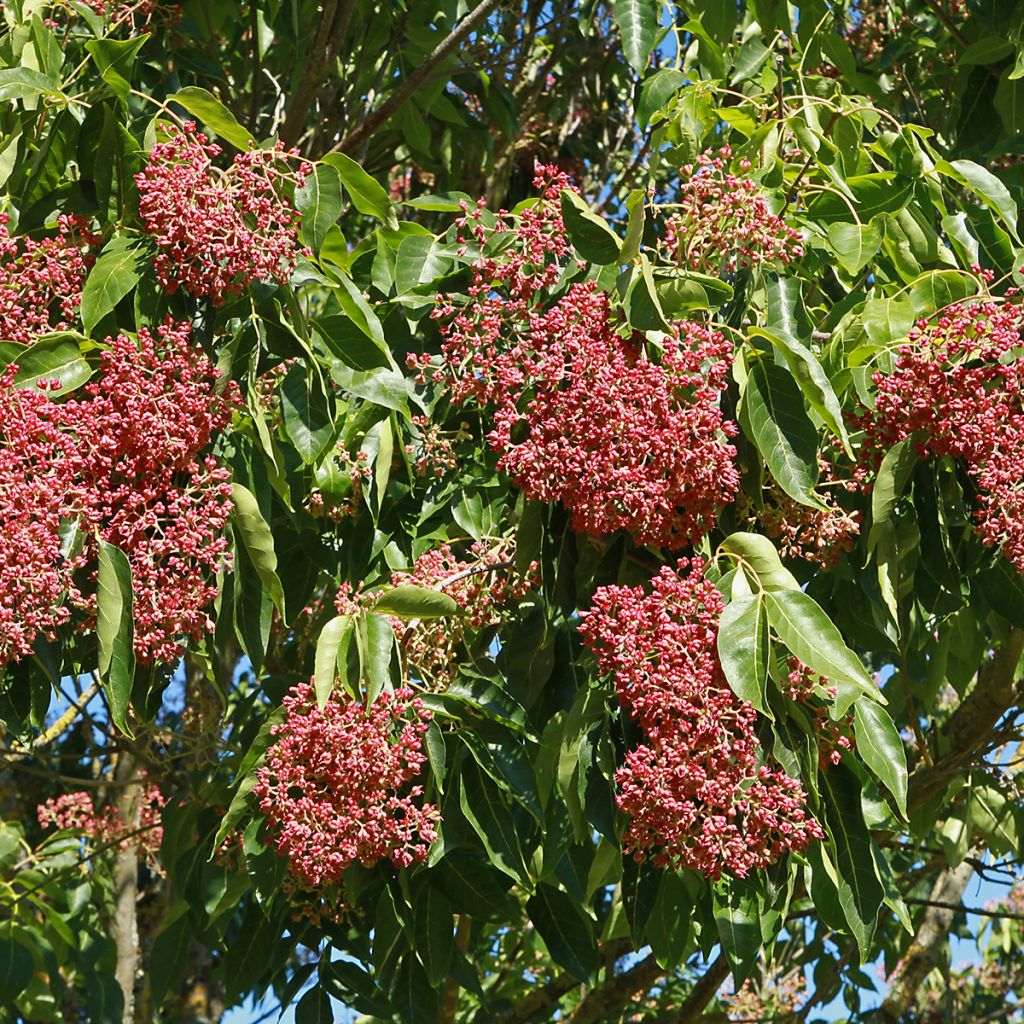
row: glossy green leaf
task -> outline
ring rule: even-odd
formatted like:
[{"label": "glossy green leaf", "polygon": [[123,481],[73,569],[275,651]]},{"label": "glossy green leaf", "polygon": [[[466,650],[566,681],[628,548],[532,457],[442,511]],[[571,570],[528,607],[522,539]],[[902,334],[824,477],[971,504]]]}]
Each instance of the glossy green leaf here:
[{"label": "glossy green leaf", "polygon": [[882,232],[876,223],[864,224],[853,224],[838,222],[828,225],[827,234],[829,245],[837,257],[841,266],[851,276],[857,275],[874,257],[878,251],[882,238]]},{"label": "glossy green leaf", "polygon": [[153,1001],[159,1008],[168,994],[178,989],[186,969],[191,932],[187,904],[178,905],[154,939],[150,959],[149,980]]},{"label": "glossy green leaf", "polygon": [[457,615],[461,612],[459,605],[448,595],[439,590],[430,589],[412,584],[402,584],[381,592],[374,605],[374,610],[379,613],[410,619],[434,618]]},{"label": "glossy green leaf", "polygon": [[149,32],[138,37],[126,40],[98,39],[87,42],[85,47],[92,57],[102,78],[122,102],[126,102],[131,86],[133,65],[138,54],[149,38]]},{"label": "glossy green leaf", "polygon": [[646,218],[646,210],[645,206],[646,192],[641,189],[633,189],[624,203],[628,212],[627,228],[620,252],[618,262],[622,264],[629,263],[639,254]]},{"label": "glossy green leaf", "polygon": [[601,217],[594,213],[586,203],[577,193],[567,189],[561,193],[561,210],[566,229],[574,247],[581,257],[594,264],[601,265],[613,264],[617,262],[621,248],[621,241]]},{"label": "glossy green leaf", "polygon": [[240,150],[247,150],[254,142],[253,136],[239,123],[227,107],[210,92],[206,89],[194,86],[188,86],[169,97],[170,101],[178,104],[222,138]]},{"label": "glossy green leaf", "polygon": [[284,613],[284,594],[280,578],[277,571],[278,565],[273,536],[253,493],[235,481],[232,485],[232,498],[234,506],[234,521],[249,558],[267,592],[279,611]]},{"label": "glossy green leaf", "polygon": [[29,345],[22,347],[15,357],[18,367],[15,381],[19,387],[34,388],[41,382],[59,382],[59,387],[47,392],[53,398],[77,389],[91,377],[92,369],[82,354],[81,343],[84,339],[72,333],[62,333],[42,337]]},{"label": "glossy green leaf", "polygon": [[450,902],[437,888],[428,884],[424,886],[414,904],[414,933],[416,953],[422,962],[431,985],[438,986],[445,978],[454,953],[453,916]]},{"label": "glossy green leaf", "polygon": [[386,346],[374,340],[348,316],[334,315],[313,322],[313,327],[331,354],[344,362],[354,370],[364,372],[393,367],[393,362]]},{"label": "glossy green leaf", "polygon": [[637,73],[643,75],[657,38],[660,7],[658,0],[614,0],[612,11],[615,22],[619,29],[622,39],[623,52],[628,62]]},{"label": "glossy green leaf", "polygon": [[0,1004],[9,1006],[22,992],[31,980],[33,972],[33,958],[28,949],[14,938],[12,926],[8,924],[0,934]]},{"label": "glossy green leaf", "polygon": [[1006,186],[991,172],[971,160],[963,159],[948,161],[939,159],[935,165],[936,171],[949,177],[966,187],[998,214],[1013,236],[1017,237],[1018,210],[1016,204]]},{"label": "glossy green leaf", "polygon": [[129,736],[133,735],[126,718],[134,680],[135,668],[132,574],[127,556],[118,548],[101,540],[98,546],[97,604],[97,636],[99,651],[99,673],[110,707],[111,719],[118,730]]},{"label": "glossy green leaf", "polygon": [[717,640],[717,648],[722,667],[730,687],[740,699],[748,702],[768,718],[773,718],[766,701],[769,647],[768,625],[763,598],[759,595],[742,595],[733,597],[721,615]]},{"label": "glossy green leaf", "polygon": [[599,968],[599,956],[591,922],[568,894],[542,882],[527,903],[527,912],[554,961],[581,982],[587,983]]},{"label": "glossy green leaf", "polygon": [[296,1006],[294,1016],[295,1024],[334,1024],[335,1018],[330,998],[327,992],[319,986],[314,986],[305,993]]},{"label": "glossy green leaf", "polygon": [[817,433],[804,408],[802,394],[791,374],[784,368],[765,359],[759,359],[750,368],[743,393],[743,400],[755,443],[776,481],[787,494],[802,504],[817,506],[821,503],[812,495],[819,474],[817,456],[818,444]]},{"label": "glossy green leaf", "polygon": [[336,437],[336,426],[319,375],[308,368],[296,363],[288,372],[279,389],[281,411],[286,433],[306,465],[316,463],[326,452]]},{"label": "glossy green leaf", "polygon": [[314,688],[318,706],[324,708],[333,690],[338,676],[340,657],[355,633],[351,615],[340,615],[329,620],[321,630],[316,647],[314,663]]},{"label": "glossy green leaf", "polygon": [[731,285],[717,278],[681,268],[654,267],[652,271],[655,293],[663,314],[670,317],[691,310],[718,308],[732,299],[734,293]]},{"label": "glossy green leaf", "polygon": [[341,213],[341,181],[336,171],[328,166],[317,164],[300,187],[295,190],[295,206],[301,216],[300,233],[303,242],[315,252],[320,251],[330,229],[337,221]]},{"label": "glossy green leaf", "polygon": [[907,813],[908,772],[904,746],[897,729],[888,712],[874,701],[861,699],[855,703],[854,724],[858,754],[868,767],[893,795],[898,808],[905,817]]},{"label": "glossy green leaf", "polygon": [[141,279],[146,252],[135,238],[124,236],[115,236],[105,247],[90,272],[83,290],[80,313],[85,333],[90,334],[102,318],[114,310],[120,301],[128,295]]},{"label": "glossy green leaf", "polygon": [[339,175],[354,205],[359,212],[377,218],[392,228],[398,228],[398,223],[390,197],[385,189],[353,160],[344,154],[338,153],[329,153],[323,157],[323,162],[331,166]]},{"label": "glossy green leaf", "polygon": [[467,820],[480,839],[492,863],[520,884],[529,887],[529,877],[514,819],[500,791],[478,769],[464,770],[460,790],[460,807]]},{"label": "glossy green leaf", "polygon": [[794,590],[799,589],[799,585],[790,571],[784,567],[773,543],[764,535],[741,532],[737,532],[727,536],[720,546],[720,551],[733,555],[742,566],[752,585],[765,591]]},{"label": "glossy green leaf", "polygon": [[766,605],[769,622],[789,651],[816,672],[827,677],[839,691],[834,712],[837,719],[845,714],[860,692],[876,701],[886,703],[880,691],[866,671],[857,655],[846,645],[838,629],[816,602],[801,589],[767,592]]}]

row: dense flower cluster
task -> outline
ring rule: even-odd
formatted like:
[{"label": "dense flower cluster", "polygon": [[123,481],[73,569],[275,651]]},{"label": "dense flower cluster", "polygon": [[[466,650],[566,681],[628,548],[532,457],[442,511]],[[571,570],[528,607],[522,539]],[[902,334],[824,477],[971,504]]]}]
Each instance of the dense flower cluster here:
[{"label": "dense flower cluster", "polygon": [[17,367],[12,364],[0,376],[0,666],[29,655],[38,636],[52,636],[54,630],[68,620],[69,610],[63,602],[71,583],[61,561],[61,521],[68,499],[71,480],[69,469],[74,452],[73,439],[63,433],[52,415],[53,405],[44,389],[15,389],[14,380]]},{"label": "dense flower cluster", "polygon": [[465,216],[481,246],[496,233],[514,232],[514,241],[496,258],[480,258],[474,266],[470,304],[457,308],[441,296],[433,314],[445,321],[442,329],[445,366],[433,379],[446,382],[456,403],[472,400],[493,409],[493,427],[487,441],[500,455],[499,464],[531,499],[561,503],[572,512],[573,528],[598,535],[626,528],[639,543],[680,548],[714,526],[718,510],[733,499],[739,483],[728,438],[736,429],[722,417],[719,399],[726,385],[733,349],[723,335],[696,323],[682,322],[666,336],[659,360],[650,359],[641,336],[622,337],[608,297],[592,282],[574,284],[554,304],[546,305],[542,293],[558,279],[569,248],[556,199],[568,179],[541,171],[537,183],[543,190],[542,201],[524,211],[513,229],[500,215],[494,228],[483,227],[481,208]]},{"label": "dense flower cluster", "polygon": [[[300,250],[297,239],[298,214],[279,191],[286,174],[279,165],[297,154],[284,151],[282,144],[267,150],[252,149],[236,155],[229,169],[221,172],[212,162],[222,151],[189,121],[181,129],[170,125],[167,140],[155,145],[145,169],[136,176],[140,197],[140,213],[146,227],[162,250],[153,263],[160,284],[172,293],[180,287],[220,304],[226,296],[240,294],[252,281],[287,280],[295,266]],[[311,168],[305,163],[289,174],[296,187],[302,184]]]},{"label": "dense flower cluster", "polygon": [[258,771],[253,793],[270,828],[270,842],[288,861],[295,880],[312,890],[339,881],[347,867],[356,862],[368,867],[386,858],[399,868],[424,859],[436,835],[437,808],[419,802],[423,787],[410,785],[423,766],[422,738],[431,716],[409,690],[381,694],[369,708],[335,691],[322,709],[318,708],[311,684],[299,683],[284,699],[286,719],[271,728],[276,741],[268,751],[265,763]]},{"label": "dense flower cluster", "polygon": [[456,618],[411,621],[392,618],[391,623],[403,649],[408,667],[424,682],[443,685],[451,681],[457,671],[466,630],[478,631],[495,625],[501,620],[503,608],[513,601],[521,599],[531,587],[538,567],[534,562],[527,577],[517,576],[511,568],[509,544],[487,545],[474,542],[469,560],[460,560],[447,543],[426,552],[418,558],[409,572],[395,572],[391,581],[394,585],[411,584],[426,588],[441,590],[455,601],[462,613]]},{"label": "dense flower cluster", "polygon": [[680,561],[678,571],[665,566],[653,580],[651,588],[613,586],[598,588],[581,629],[584,642],[596,655],[600,672],[611,674],[621,702],[645,732],[649,742],[630,751],[616,775],[619,807],[632,818],[622,844],[639,861],[651,856],[656,866],[695,869],[714,879],[727,870],[740,877],[774,862],[788,850],[804,850],[812,839],[823,838],[823,829],[805,810],[806,796],[800,782],[759,760],[759,743],[755,734],[756,709],[734,696],[726,681],[715,649],[723,597],[703,575],[703,563]]},{"label": "dense flower cluster", "polygon": [[153,783],[145,783],[142,787],[139,797],[138,822],[130,827],[115,806],[96,807],[92,795],[84,791],[77,791],[47,800],[36,809],[41,827],[80,832],[91,841],[94,847],[112,850],[136,849],[140,855],[154,855],[159,850],[162,840],[161,811],[166,801],[158,786]]},{"label": "dense flower cluster", "polygon": [[12,236],[8,231],[9,215],[0,213],[0,341],[30,342],[34,337],[49,332],[67,329],[75,320],[81,301],[83,285],[91,259],[87,247],[99,243],[99,238],[89,231],[87,221],[74,215],[59,215],[56,234],[37,240],[27,236]]},{"label": "dense flower cluster", "polygon": [[854,479],[841,480],[834,475],[833,468],[823,460],[818,460],[822,470],[822,483],[818,495],[826,508],[816,508],[797,502],[773,483],[763,489],[761,507],[757,508],[749,496],[742,494],[737,501],[737,519],[757,523],[764,534],[774,540],[784,557],[801,559],[817,565],[827,571],[836,565],[855,547],[860,530],[861,514],[859,510],[848,511],[825,489],[832,487],[853,491],[859,488]]},{"label": "dense flower cluster", "polygon": [[137,341],[122,335],[112,340],[102,359],[99,377],[85,388],[89,397],[61,404],[62,420],[78,439],[75,467],[80,490],[84,525],[127,554],[133,578],[136,653],[141,661],[171,661],[180,654],[180,637],[198,638],[211,627],[206,610],[216,595],[215,575],[224,563],[227,546],[225,527],[232,507],[228,472],[201,454],[230,421],[236,391],[216,392],[217,373],[206,357],[190,344],[190,325],[167,323],[155,330],[140,329]]},{"label": "dense flower cluster", "polygon": [[852,716],[847,716],[846,722],[838,723],[832,720],[825,699],[835,700],[837,689],[829,686],[828,678],[817,674],[795,657],[790,657],[787,662],[788,673],[783,689],[790,699],[802,704],[811,714],[813,727],[816,733],[819,756],[819,767],[824,768],[839,763],[843,750],[853,750],[853,741],[850,735]]},{"label": "dense flower cluster", "polygon": [[1024,315],[1019,305],[988,300],[951,306],[931,325],[922,319],[899,350],[893,371],[872,376],[877,388],[875,408],[861,417],[858,425],[865,429],[865,449],[877,466],[887,448],[913,434],[919,435],[919,455],[950,456],[961,461],[977,486],[975,529],[985,546],[998,548],[1018,571],[1024,572],[1024,363],[1021,338]]},{"label": "dense flower cluster", "polygon": [[[713,274],[766,263],[788,264],[803,254],[802,235],[769,209],[766,199],[752,179],[731,173],[727,166],[732,154],[730,147],[722,147],[716,155],[711,150],[700,154],[695,164],[686,165],[681,169],[684,176],[672,213],[666,220],[664,244],[682,267]],[[747,170],[751,163],[744,157],[740,162],[740,170]]]},{"label": "dense flower cluster", "polygon": [[[14,389],[12,366],[0,380],[0,526],[0,663],[26,655],[39,634],[46,636],[69,619],[69,606],[82,610],[86,624],[94,613],[95,599],[82,577],[95,577],[97,537],[121,549],[128,558],[133,580],[136,654],[141,662],[172,661],[180,654],[182,636],[197,639],[210,627],[206,609],[217,593],[213,578],[227,560],[224,530],[232,505],[226,471],[202,453],[230,420],[236,391],[216,392],[217,373],[208,360],[189,343],[190,325],[166,323],[153,332],[140,328],[137,341],[123,335],[108,341],[97,378],[84,389],[85,395],[60,402],[51,400],[44,389]],[[63,550],[61,529],[75,543]]]}]

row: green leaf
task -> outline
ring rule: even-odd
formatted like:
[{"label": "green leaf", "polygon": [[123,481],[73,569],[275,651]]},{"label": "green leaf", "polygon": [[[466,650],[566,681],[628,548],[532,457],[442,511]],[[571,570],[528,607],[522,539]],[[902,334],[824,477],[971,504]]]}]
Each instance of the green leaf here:
[{"label": "green leaf", "polygon": [[639,254],[646,216],[645,204],[646,192],[642,189],[633,189],[625,201],[625,206],[628,212],[627,228],[620,252],[618,262],[622,264],[629,263]]},{"label": "green leaf", "polygon": [[498,789],[469,761],[463,772],[460,789],[460,807],[467,820],[480,839],[492,863],[520,884],[529,887],[529,878],[514,820]]},{"label": "green leaf", "polygon": [[324,625],[317,641],[314,663],[314,689],[318,706],[322,709],[326,704],[334,688],[339,670],[339,657],[343,649],[347,648],[354,631],[352,615],[341,615],[333,618]]},{"label": "green leaf", "polygon": [[800,590],[767,592],[766,601],[769,622],[789,651],[817,673],[827,677],[839,690],[833,715],[838,719],[845,715],[860,692],[881,703],[886,701],[854,652],[848,648],[838,630],[822,609],[808,594]]},{"label": "green leaf", "polygon": [[395,263],[395,284],[398,294],[404,294],[441,276],[449,265],[449,261],[439,254],[436,240],[432,236],[412,235],[401,241],[398,247]]},{"label": "green leaf", "polygon": [[834,390],[817,357],[806,342],[810,337],[800,291],[800,282],[789,277],[767,282],[766,289],[768,304],[768,330],[753,329],[750,334],[763,336],[782,352],[786,363],[809,403],[832,433],[841,441],[848,455],[853,455],[840,404]]},{"label": "green leaf", "polygon": [[769,646],[768,625],[763,598],[759,595],[741,595],[733,597],[722,613],[717,640],[717,648],[724,673],[731,688],[740,699],[748,702],[769,719],[773,718],[766,701]]},{"label": "green leaf", "polygon": [[860,949],[862,960],[867,957],[878,911],[884,896],[884,891],[875,871],[871,840],[864,820],[857,778],[844,765],[840,764],[819,775],[819,785],[825,798],[826,822],[834,844],[837,870],[835,879],[839,901],[851,931]]},{"label": "green leaf", "polygon": [[148,33],[129,40],[98,39],[87,42],[84,47],[91,55],[103,80],[123,103],[126,103],[131,85],[133,65],[140,50],[149,38]]},{"label": "green leaf", "polygon": [[33,959],[29,950],[14,939],[12,926],[8,923],[0,935],[0,1005],[10,1006],[22,992],[32,979],[33,969]]},{"label": "green leaf", "polygon": [[711,309],[719,307],[730,301],[734,293],[732,286],[719,279],[682,268],[655,267],[652,272],[656,297],[664,314],[670,317],[676,314],[697,309]]},{"label": "green leaf", "polygon": [[892,518],[899,500],[911,476],[918,459],[916,450],[917,438],[913,435],[899,442],[887,451],[880,465],[872,491],[872,523],[869,539],[869,546],[873,549],[879,537],[879,530]]},{"label": "green leaf", "polygon": [[935,164],[936,171],[950,177],[970,190],[999,215],[1016,239],[1017,227],[1018,214],[1017,207],[1008,189],[998,178],[985,168],[970,160],[962,159],[950,162],[940,159]]},{"label": "green leaf", "polygon": [[656,900],[646,923],[646,935],[659,964],[670,971],[684,959],[691,930],[691,918],[693,914],[693,900],[684,880],[679,873],[670,870],[663,872]]},{"label": "green leaf", "polygon": [[296,1024],[334,1024],[334,1015],[330,997],[326,991],[318,985],[313,985],[305,994],[295,1007],[294,1019]]},{"label": "green leaf", "polygon": [[646,255],[641,255],[637,264],[633,266],[628,287],[624,299],[624,305],[630,325],[639,331],[668,331],[670,328],[660,303],[651,267]]},{"label": "green leaf", "polygon": [[830,247],[837,257],[841,266],[852,277],[859,273],[877,253],[882,240],[882,231],[876,223],[864,224],[853,224],[837,222],[827,226],[827,236]]},{"label": "green leaf", "polygon": [[403,584],[383,591],[373,607],[376,612],[409,619],[435,618],[460,615],[460,607],[450,596],[438,590],[434,590],[410,584]]},{"label": "green leaf", "polygon": [[301,217],[300,235],[303,242],[315,252],[319,252],[331,227],[336,223],[341,213],[341,182],[337,173],[333,168],[318,163],[300,187],[295,190],[295,206]]},{"label": "green leaf", "polygon": [[86,1009],[90,1024],[122,1024],[124,1013],[124,995],[114,975],[93,970],[86,975]]},{"label": "green leaf", "polygon": [[180,903],[171,917],[163,926],[153,941],[150,955],[149,976],[151,992],[156,1008],[160,1007],[167,994],[179,987],[187,965],[189,942],[191,935],[187,903]]},{"label": "green leaf", "polygon": [[335,290],[334,294],[346,315],[380,348],[386,351],[387,346],[379,318],[351,279],[346,274],[338,274],[336,279],[341,286],[341,290]]},{"label": "green leaf", "polygon": [[657,37],[660,6],[659,0],[614,0],[613,9],[613,17],[622,37],[623,53],[633,69],[642,76],[646,68]]},{"label": "green leaf", "polygon": [[250,560],[273,603],[280,613],[284,615],[284,593],[277,571],[278,564],[272,532],[261,512],[255,496],[241,484],[232,482],[232,492],[235,524]]},{"label": "green leaf", "polygon": [[18,367],[15,381],[20,387],[35,388],[39,381],[59,382],[60,388],[46,392],[52,397],[63,395],[78,388],[90,378],[92,370],[81,352],[82,337],[69,332],[44,336],[17,353],[16,360]]},{"label": "green leaf", "polygon": [[99,652],[99,670],[104,690],[110,706],[111,720],[118,730],[129,736],[134,736],[127,722],[127,713],[134,680],[135,666],[132,575],[127,557],[120,549],[101,540],[98,549],[97,604],[97,636]]},{"label": "green leaf", "polygon": [[451,905],[448,899],[434,886],[426,884],[417,898],[414,907],[414,926],[415,950],[424,966],[431,985],[437,988],[447,975],[454,950],[453,921]]},{"label": "green leaf", "polygon": [[141,278],[145,252],[134,238],[116,235],[105,247],[90,272],[83,291],[80,313],[85,333],[89,335],[101,319],[114,310],[120,301],[134,288]]},{"label": "green leaf", "polygon": [[279,390],[282,415],[286,433],[304,462],[309,465],[318,461],[325,453],[335,439],[336,427],[319,376],[309,367],[297,362],[288,372]]},{"label": "green leaf", "polygon": [[456,908],[475,917],[502,920],[518,912],[518,904],[508,891],[510,883],[508,878],[465,850],[457,850],[444,857],[431,873],[431,882],[438,885]]},{"label": "green leaf", "polygon": [[199,87],[189,86],[168,97],[169,102],[177,103],[211,129],[221,138],[227,141],[240,150],[246,150],[255,143],[253,136],[238,122],[228,108],[209,91]]},{"label": "green leaf", "polygon": [[384,688],[390,684],[392,655],[396,647],[395,634],[387,617],[375,613],[371,613],[359,620],[357,636],[361,639],[361,674],[366,682],[367,694],[366,699],[368,705],[372,703]]},{"label": "green leaf", "polygon": [[670,68],[661,68],[643,79],[635,112],[636,118],[641,128],[646,128],[651,124],[654,117],[668,102],[671,98],[687,84],[687,76],[681,71]]},{"label": "green leaf", "polygon": [[0,70],[0,101],[6,101],[41,96],[59,100],[65,100],[60,88],[60,83],[56,76],[47,75],[37,70],[23,66]]},{"label": "green leaf", "polygon": [[409,401],[410,393],[407,379],[395,370],[377,370],[365,373],[354,371],[337,361],[331,367],[331,377],[345,391],[354,396],[365,399],[373,404],[402,413],[407,420],[410,416]]},{"label": "green leaf", "polygon": [[749,974],[761,950],[762,941],[758,918],[757,900],[753,895],[742,891],[737,882],[730,880],[725,883],[726,891],[720,895],[716,894],[714,916],[724,952],[728,959],[736,985],[740,985]]},{"label": "green leaf", "polygon": [[568,894],[542,882],[527,903],[527,913],[555,962],[580,981],[586,984],[599,968],[599,955],[591,921]]},{"label": "green leaf", "polygon": [[969,45],[959,56],[957,63],[961,65],[971,65],[996,63],[1013,51],[1013,43],[1004,37],[996,36],[985,36]]},{"label": "green leaf", "polygon": [[323,158],[323,162],[330,165],[337,171],[357,210],[362,213],[384,221],[391,229],[397,229],[398,223],[393,204],[386,190],[353,160],[342,153],[330,153]]},{"label": "green leaf", "polygon": [[354,370],[363,372],[393,367],[393,363],[389,352],[384,345],[375,341],[348,316],[335,315],[322,318],[312,323],[313,328],[323,340],[329,352]]},{"label": "green leaf", "polygon": [[582,258],[593,264],[608,265],[617,263],[621,247],[620,239],[601,217],[592,212],[584,200],[574,191],[567,189],[561,192],[561,211],[568,235],[574,247]]},{"label": "green leaf", "polygon": [[858,753],[868,767],[893,795],[900,811],[906,818],[907,808],[908,774],[905,751],[902,741],[889,713],[874,701],[860,699],[855,704],[854,725]]},{"label": "green leaf", "polygon": [[743,400],[755,443],[776,481],[785,492],[800,503],[816,507],[821,504],[811,493],[818,480],[817,433],[805,411],[801,391],[787,369],[765,359],[758,359],[749,370],[743,395]]},{"label": "green leaf", "polygon": [[749,578],[751,583],[766,591],[799,590],[799,585],[796,579],[782,564],[777,550],[771,541],[762,535],[742,532],[737,532],[726,537],[719,548],[724,552],[738,556],[742,559],[745,575]]}]

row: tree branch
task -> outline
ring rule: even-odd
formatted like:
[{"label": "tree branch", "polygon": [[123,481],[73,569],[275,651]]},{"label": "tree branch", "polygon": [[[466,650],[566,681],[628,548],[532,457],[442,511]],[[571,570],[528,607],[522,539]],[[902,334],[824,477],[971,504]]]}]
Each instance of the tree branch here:
[{"label": "tree branch", "polygon": [[604,983],[591,989],[567,1019],[570,1024],[598,1024],[608,1016],[625,1007],[639,993],[646,990],[665,973],[652,953],[621,973],[613,976]]},{"label": "tree branch", "polygon": [[302,136],[306,118],[317,92],[323,84],[346,36],[356,0],[326,0],[319,22],[310,47],[307,64],[288,111],[280,136],[287,147],[294,146]]},{"label": "tree branch", "polygon": [[696,1024],[703,1016],[706,1008],[730,973],[728,962],[724,954],[720,953],[715,961],[711,963],[680,1008],[675,1024]]},{"label": "tree branch", "polygon": [[468,14],[449,35],[445,37],[396,91],[379,107],[373,111],[351,132],[330,150],[351,154],[375,131],[390,119],[414,94],[427,80],[438,66],[457,50],[465,40],[498,6],[501,0],[483,0]]}]

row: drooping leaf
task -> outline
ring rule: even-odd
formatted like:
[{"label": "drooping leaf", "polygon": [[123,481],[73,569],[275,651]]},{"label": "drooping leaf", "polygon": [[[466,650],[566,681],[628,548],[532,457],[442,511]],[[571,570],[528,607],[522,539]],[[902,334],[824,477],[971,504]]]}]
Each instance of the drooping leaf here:
[{"label": "drooping leaf", "polygon": [[[394,230],[399,226],[391,200],[386,190],[351,158],[342,153],[329,153],[323,157],[323,162],[330,165],[339,175],[357,210],[364,214],[375,217]],[[455,208],[459,208],[457,202]]]},{"label": "drooping leaf", "polygon": [[768,625],[763,598],[759,595],[734,596],[722,613],[717,640],[717,649],[724,673],[731,688],[740,699],[746,701],[767,717],[773,718],[767,704],[765,691],[767,685],[769,648]]},{"label": "drooping leaf", "polygon": [[86,43],[85,47],[92,57],[102,78],[122,102],[126,103],[131,85],[133,64],[139,52],[149,38],[149,32],[125,41],[106,38],[93,40]]},{"label": "drooping leaf", "polygon": [[136,239],[126,236],[115,236],[105,247],[90,272],[83,290],[80,313],[85,333],[89,335],[100,320],[115,309],[118,304],[140,282],[145,252]]},{"label": "drooping leaf", "polygon": [[295,206],[301,216],[300,234],[303,242],[315,252],[320,251],[330,229],[337,221],[341,213],[341,182],[337,173],[332,167],[318,163],[295,193]]},{"label": "drooping leaf", "polygon": [[804,408],[801,392],[791,374],[784,368],[765,359],[758,359],[750,369],[743,394],[746,412],[756,445],[776,481],[788,495],[803,504],[814,506],[821,505],[812,493],[819,476],[817,457],[817,433]]},{"label": "drooping leaf", "polygon": [[284,591],[277,571],[278,563],[273,536],[254,495],[241,484],[234,482],[232,486],[232,498],[234,506],[234,520],[248,556],[267,592],[282,615],[284,611]]},{"label": "drooping leaf", "polygon": [[750,577],[752,584],[766,591],[799,589],[799,585],[793,575],[783,565],[774,544],[764,535],[742,532],[738,532],[729,535],[721,544],[721,551],[736,556],[745,573]]},{"label": "drooping leaf", "polygon": [[656,0],[615,0],[613,7],[613,16],[622,38],[623,52],[628,62],[638,74],[643,75],[657,38],[660,3]]},{"label": "drooping leaf", "polygon": [[314,688],[318,706],[323,709],[333,691],[338,674],[340,655],[347,646],[354,632],[352,617],[348,615],[340,615],[329,620],[321,630],[317,643],[314,662]]},{"label": "drooping leaf", "polygon": [[858,753],[868,767],[882,782],[895,798],[897,806],[905,818],[907,811],[908,773],[904,746],[897,729],[888,712],[875,701],[860,699],[855,703],[854,726]]},{"label": "drooping leaf", "polygon": [[169,97],[169,100],[180,105],[218,135],[240,150],[247,150],[255,141],[252,136],[236,119],[229,109],[209,91],[200,87],[188,86]]},{"label": "drooping leaf", "polygon": [[127,713],[134,680],[135,668],[132,574],[127,556],[117,547],[101,540],[98,547],[97,603],[97,631],[100,676],[110,707],[112,721],[119,730],[129,736],[133,735],[127,721]]},{"label": "drooping leaf", "polygon": [[583,912],[576,901],[563,891],[545,883],[541,883],[527,903],[527,912],[554,961],[583,983],[589,981],[599,967],[599,956],[591,921]]},{"label": "drooping leaf", "polygon": [[620,239],[601,217],[594,213],[582,198],[574,191],[567,189],[561,193],[561,210],[566,229],[576,251],[586,260],[597,265],[615,264],[618,260],[621,246]]},{"label": "drooping leaf", "polygon": [[798,589],[767,592],[766,605],[770,624],[791,653],[816,672],[827,677],[838,690],[834,712],[837,719],[843,716],[861,692],[877,702],[886,703],[884,698],[855,653],[848,648],[839,631],[818,604],[804,591]]},{"label": "drooping leaf", "polygon": [[440,591],[409,584],[403,584],[383,591],[374,604],[374,610],[381,614],[387,614],[402,618],[416,619],[452,616],[460,613],[459,605],[448,595]]}]

